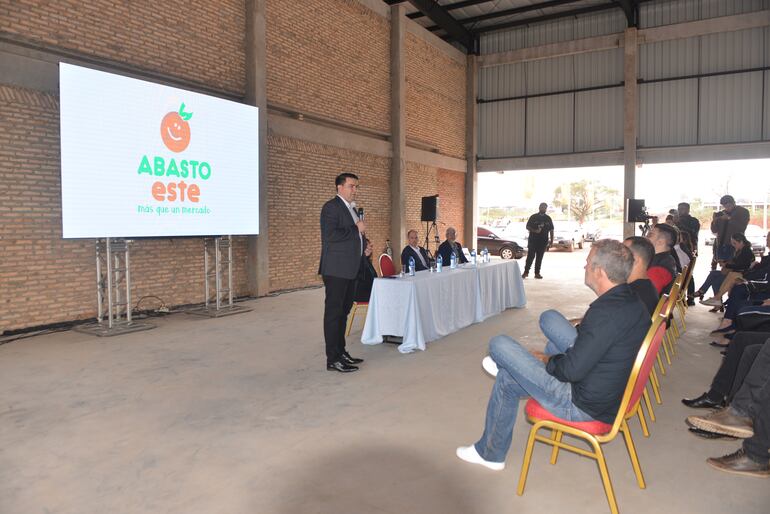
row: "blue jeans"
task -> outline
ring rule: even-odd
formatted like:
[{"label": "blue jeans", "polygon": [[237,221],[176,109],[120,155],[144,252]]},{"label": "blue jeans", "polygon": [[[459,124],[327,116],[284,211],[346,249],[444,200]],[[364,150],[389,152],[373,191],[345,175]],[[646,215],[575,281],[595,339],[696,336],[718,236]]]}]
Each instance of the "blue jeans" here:
[{"label": "blue jeans", "polygon": [[709,274],[704,282],[698,290],[702,292],[707,292],[709,288],[713,288],[713,293],[716,294],[721,286],[725,278],[725,276],[721,271],[717,270],[711,270]]},{"label": "blue jeans", "polygon": [[539,322],[540,328],[542,332],[546,337],[548,341],[544,351],[548,355],[553,355],[563,353],[574,344],[577,334],[576,328],[559,312],[551,309],[543,312],[540,317]]},{"label": "blue jeans", "polygon": [[[508,336],[501,335],[493,338],[490,342],[490,356],[498,366],[499,371],[488,404],[484,432],[480,440],[475,443],[475,448],[482,458],[491,462],[503,462],[511,444],[513,427],[515,423],[520,400],[527,397],[532,397],[551,413],[561,418],[573,421],[593,421],[591,417],[582,411],[572,403],[571,383],[561,382],[546,372],[545,365],[519,343]],[[555,348],[562,340],[555,339],[548,342]]]}]

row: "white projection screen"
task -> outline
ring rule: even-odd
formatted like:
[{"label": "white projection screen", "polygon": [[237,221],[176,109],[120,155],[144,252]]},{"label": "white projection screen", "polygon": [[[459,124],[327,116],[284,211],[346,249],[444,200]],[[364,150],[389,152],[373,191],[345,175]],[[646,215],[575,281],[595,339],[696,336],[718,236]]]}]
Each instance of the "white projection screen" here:
[{"label": "white projection screen", "polygon": [[257,234],[259,225],[258,184],[258,108],[184,90],[67,64],[60,63],[60,99],[62,219],[64,238],[136,237]]}]

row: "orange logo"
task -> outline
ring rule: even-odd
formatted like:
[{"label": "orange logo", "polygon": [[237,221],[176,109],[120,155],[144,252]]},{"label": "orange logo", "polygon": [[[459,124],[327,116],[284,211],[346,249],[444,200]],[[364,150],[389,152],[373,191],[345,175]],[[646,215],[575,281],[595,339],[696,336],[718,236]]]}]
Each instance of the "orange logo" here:
[{"label": "orange logo", "polygon": [[188,113],[184,111],[185,104],[182,103],[178,112],[168,112],[163,118],[161,124],[161,135],[163,142],[169,150],[178,153],[184,151],[190,143],[190,127],[188,122],[192,116],[192,113]]}]

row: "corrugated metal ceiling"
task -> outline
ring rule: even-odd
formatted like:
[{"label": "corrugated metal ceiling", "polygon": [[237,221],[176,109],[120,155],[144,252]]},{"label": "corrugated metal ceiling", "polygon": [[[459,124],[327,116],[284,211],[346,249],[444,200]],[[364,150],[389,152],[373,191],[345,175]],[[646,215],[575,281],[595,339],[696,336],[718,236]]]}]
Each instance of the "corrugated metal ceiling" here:
[{"label": "corrugated metal ceiling", "polygon": [[[606,6],[611,0],[575,0],[555,6],[539,8],[506,16],[501,16],[488,19],[483,19],[463,24],[467,29],[473,32],[495,25],[542,16],[568,12],[578,9],[596,6]],[[461,23],[465,20],[474,19],[478,17],[539,4],[548,4],[549,0],[492,0],[473,5],[449,10],[449,14]],[[434,27],[435,23],[425,16],[421,16],[413,20],[424,27]],[[407,15],[420,12],[410,2],[404,2]],[[454,4],[462,3],[462,0],[438,0],[438,4],[445,7]],[[443,31],[437,29],[436,34],[443,35]]]}]

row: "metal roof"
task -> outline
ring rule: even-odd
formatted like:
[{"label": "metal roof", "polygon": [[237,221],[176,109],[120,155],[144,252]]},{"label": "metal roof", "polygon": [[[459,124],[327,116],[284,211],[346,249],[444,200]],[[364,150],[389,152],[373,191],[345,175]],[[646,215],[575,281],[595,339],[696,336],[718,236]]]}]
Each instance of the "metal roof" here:
[{"label": "metal roof", "polygon": [[616,10],[625,14],[629,26],[638,26],[639,5],[647,0],[382,0],[389,5],[405,3],[407,16],[446,40],[460,43],[468,53],[478,53],[479,36],[486,33],[568,17],[573,17],[598,12]]}]

